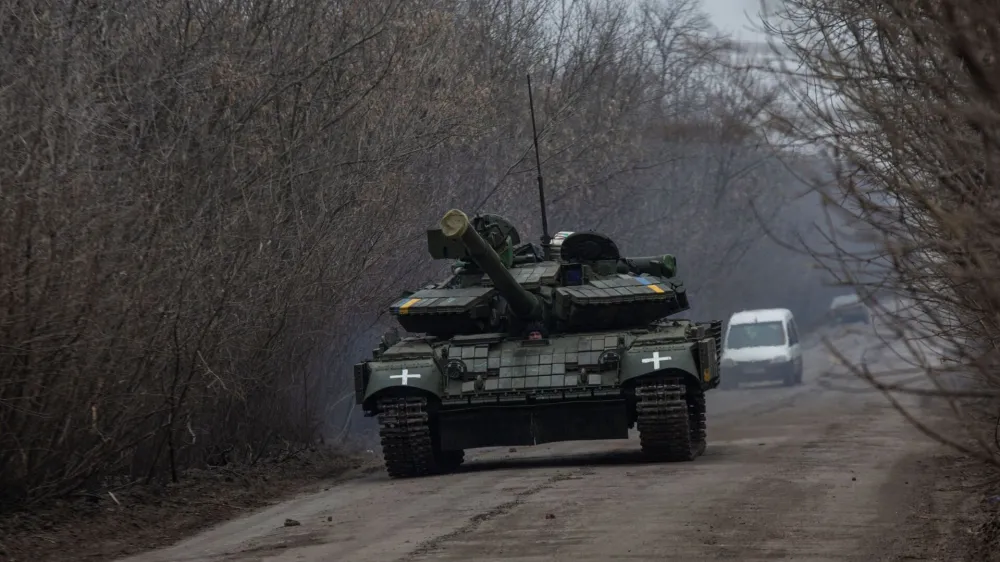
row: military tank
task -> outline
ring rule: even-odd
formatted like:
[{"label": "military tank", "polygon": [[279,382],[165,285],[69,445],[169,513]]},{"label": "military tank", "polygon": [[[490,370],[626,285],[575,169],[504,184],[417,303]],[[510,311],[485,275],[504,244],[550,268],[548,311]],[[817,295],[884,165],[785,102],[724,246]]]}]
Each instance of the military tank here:
[{"label": "military tank", "polygon": [[543,235],[543,244],[523,243],[517,230],[503,216],[488,214],[470,217],[455,208],[442,217],[439,227],[427,230],[428,249],[433,258],[455,260],[451,277],[405,295],[389,309],[408,336],[392,329],[383,336],[371,359],[354,365],[356,400],[367,416],[378,416],[385,466],[390,477],[411,477],[452,471],[463,462],[465,450],[499,446],[523,446],[570,440],[627,439],[631,428],[637,428],[642,452],[653,461],[693,461],[706,447],[705,392],[719,386],[722,321],[700,322],[665,318],[690,308],[673,256],[623,257],[614,241],[599,232],[559,232],[550,239]]}]

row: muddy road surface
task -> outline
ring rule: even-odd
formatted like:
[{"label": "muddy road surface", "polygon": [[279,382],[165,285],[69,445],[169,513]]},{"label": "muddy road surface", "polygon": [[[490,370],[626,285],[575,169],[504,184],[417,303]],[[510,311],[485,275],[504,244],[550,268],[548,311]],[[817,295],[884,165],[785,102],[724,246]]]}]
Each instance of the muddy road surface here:
[{"label": "muddy road surface", "polygon": [[[689,463],[649,464],[640,461],[638,438],[618,441],[576,442],[472,453],[459,473],[411,480],[389,480],[382,470],[333,486],[324,492],[287,501],[262,512],[230,522],[167,549],[128,558],[128,562],[302,561],[306,562],[479,561],[737,560],[856,561],[924,559],[912,509],[920,494],[920,464],[936,446],[918,434],[877,393],[866,391],[863,383],[846,380],[844,390],[831,390],[825,381],[834,362],[823,347],[814,342],[805,347],[805,383],[792,387],[762,385],[709,393],[709,444],[705,455]],[[836,336],[858,358],[874,338],[869,334]],[[284,527],[286,519],[300,523]]]}]

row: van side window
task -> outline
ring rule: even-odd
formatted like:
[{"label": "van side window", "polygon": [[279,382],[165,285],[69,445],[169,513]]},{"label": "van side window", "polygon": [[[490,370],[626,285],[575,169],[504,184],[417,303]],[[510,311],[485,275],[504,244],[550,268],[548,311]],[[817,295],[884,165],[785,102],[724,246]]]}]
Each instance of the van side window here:
[{"label": "van side window", "polygon": [[799,343],[799,337],[796,325],[794,319],[790,320],[788,325],[789,337],[789,341],[790,345],[794,345]]}]

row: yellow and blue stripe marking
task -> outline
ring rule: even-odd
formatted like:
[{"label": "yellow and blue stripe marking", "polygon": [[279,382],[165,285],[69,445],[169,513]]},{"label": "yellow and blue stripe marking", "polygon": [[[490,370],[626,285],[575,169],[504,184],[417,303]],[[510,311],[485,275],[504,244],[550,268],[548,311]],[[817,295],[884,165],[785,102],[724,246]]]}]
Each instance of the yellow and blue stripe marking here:
[{"label": "yellow and blue stripe marking", "polygon": [[646,286],[651,290],[656,293],[664,293],[664,289],[660,287],[652,281],[641,276],[634,277],[640,283]]},{"label": "yellow and blue stripe marking", "polygon": [[408,314],[408,309],[422,299],[416,298],[412,298],[399,305],[398,310],[399,308],[399,314],[402,315]]}]

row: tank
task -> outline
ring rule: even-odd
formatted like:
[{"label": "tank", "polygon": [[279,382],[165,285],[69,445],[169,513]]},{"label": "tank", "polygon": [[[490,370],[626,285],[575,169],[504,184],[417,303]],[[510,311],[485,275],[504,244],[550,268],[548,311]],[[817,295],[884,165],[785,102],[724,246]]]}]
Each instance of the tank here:
[{"label": "tank", "polygon": [[452,276],[406,295],[390,306],[390,312],[407,335],[402,338],[396,328],[386,333],[370,359],[354,365],[356,400],[367,416],[378,416],[385,466],[390,477],[410,477],[453,471],[464,461],[464,451],[483,447],[524,446],[571,440],[629,439],[629,429],[637,429],[641,451],[652,461],[692,461],[706,449],[705,392],[719,386],[722,321],[699,322],[666,318],[690,308],[673,256],[622,257],[613,239],[596,232],[559,232],[546,244],[523,243],[511,223],[499,215],[469,216],[453,208],[426,234],[432,258],[454,260]]}]

